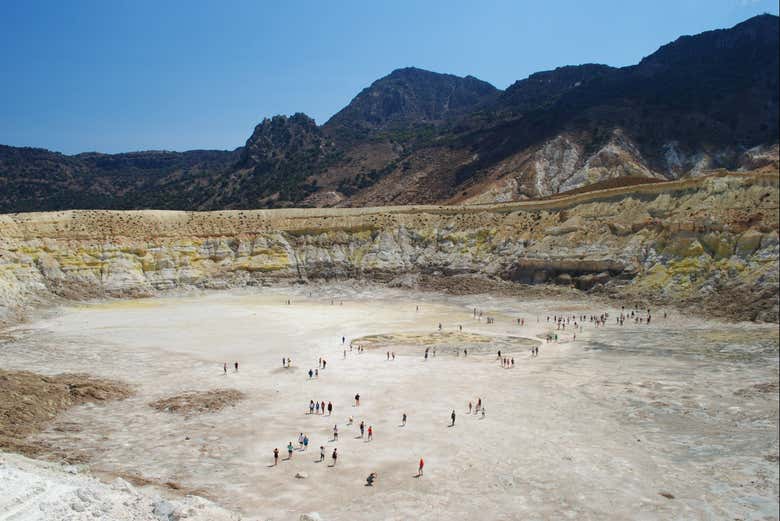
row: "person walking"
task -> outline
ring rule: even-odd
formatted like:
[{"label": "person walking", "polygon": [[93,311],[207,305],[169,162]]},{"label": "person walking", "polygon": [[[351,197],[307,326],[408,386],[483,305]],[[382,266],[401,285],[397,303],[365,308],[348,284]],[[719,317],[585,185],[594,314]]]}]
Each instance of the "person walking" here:
[{"label": "person walking", "polygon": [[277,448],[275,448],[273,452],[274,464],[272,465],[277,466],[278,462],[279,454],[279,449]]},{"label": "person walking", "polygon": [[227,364],[228,363],[224,362],[223,367],[224,375],[227,375]]},{"label": "person walking", "polygon": [[332,413],[333,407],[332,402],[328,402],[327,407],[329,417]]},{"label": "person walking", "polygon": [[424,465],[424,459],[421,457],[419,461],[418,468],[418,477],[420,477],[423,475]]},{"label": "person walking", "polygon": [[334,441],[337,441],[338,439],[338,429],[337,425],[334,425],[333,432],[333,437]]},{"label": "person walking", "polygon": [[360,406],[360,394],[356,394],[354,398],[355,400],[355,406]]},{"label": "person walking", "polygon": [[332,462],[333,460],[332,466],[335,467],[336,465],[337,460],[338,456],[337,452],[337,448],[334,448],[333,452],[332,453]]},{"label": "person walking", "polygon": [[293,450],[294,450],[292,442],[291,441],[289,442],[288,443],[287,449],[288,453],[288,460],[291,460],[293,454]]},{"label": "person walking", "polygon": [[367,436],[368,441],[371,441],[373,436],[373,431],[372,426],[369,425],[368,430],[368,438]]},{"label": "person walking", "polygon": [[454,426],[456,418],[456,414],[454,410],[453,410],[451,414],[451,425],[449,426]]},{"label": "person walking", "polygon": [[307,435],[305,435],[303,441],[303,450],[306,451],[309,443],[309,439]]},{"label": "person walking", "polygon": [[361,439],[362,439],[364,435],[365,427],[364,423],[361,419],[361,421],[359,425],[360,435]]},{"label": "person walking", "polygon": [[326,447],[322,446],[320,448],[320,462],[324,461],[325,455],[325,448]]},{"label": "person walking", "polygon": [[405,426],[407,421],[407,414],[404,412],[402,415],[402,426]]}]

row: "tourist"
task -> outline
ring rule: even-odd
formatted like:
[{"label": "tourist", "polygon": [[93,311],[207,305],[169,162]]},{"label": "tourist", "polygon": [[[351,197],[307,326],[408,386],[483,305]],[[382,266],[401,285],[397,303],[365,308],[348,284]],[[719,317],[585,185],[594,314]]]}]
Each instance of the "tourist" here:
[{"label": "tourist", "polygon": [[419,461],[418,470],[418,477],[419,477],[423,475],[424,463],[424,459],[421,457]]},{"label": "tourist", "polygon": [[356,407],[360,405],[360,394],[356,394],[354,398]]},{"label": "tourist", "polygon": [[277,448],[275,448],[273,452],[274,464],[275,467],[278,463],[279,453],[279,449]]},{"label": "tourist", "polygon": [[303,450],[306,451],[310,440],[309,439],[307,435],[304,435],[303,444]]},{"label": "tourist", "polygon": [[468,403],[468,414],[471,414],[472,412],[472,403],[470,400]]},{"label": "tourist", "polygon": [[456,414],[454,410],[453,410],[451,414],[451,422],[450,426],[454,426],[456,417]]},{"label": "tourist", "polygon": [[332,413],[333,407],[332,402],[328,402],[327,408],[329,417]]},{"label": "tourist", "polygon": [[326,447],[322,446],[320,448],[320,462],[324,461],[325,455],[325,448]]},{"label": "tourist", "polygon": [[299,450],[303,450],[304,441],[304,437],[303,433],[300,433],[298,439],[299,446]]},{"label": "tourist", "polygon": [[337,448],[334,448],[333,452],[332,453],[332,459],[333,461],[332,466],[335,467],[336,465],[337,459],[338,457],[337,452]]},{"label": "tourist", "polygon": [[309,414],[313,414],[315,406],[313,400],[310,400],[309,409]]},{"label": "tourist", "polygon": [[312,369],[311,369],[308,371],[308,375],[310,379],[314,376],[312,375],[314,374]]},{"label": "tourist", "polygon": [[324,415],[325,413],[326,405],[324,401],[322,401],[321,404],[321,414]]},{"label": "tourist", "polygon": [[227,364],[228,363],[224,362],[223,367],[224,375],[227,375]]},{"label": "tourist", "polygon": [[338,439],[338,429],[337,424],[334,424],[333,433],[333,437],[334,441],[337,441]]},{"label": "tourist", "polygon": [[363,438],[365,429],[364,421],[361,420],[360,425],[359,423],[360,436],[361,440]]},{"label": "tourist", "polygon": [[367,440],[370,441],[372,440],[373,435],[373,431],[372,426],[369,425],[367,433],[368,433]]},{"label": "tourist", "polygon": [[288,443],[287,449],[288,453],[288,460],[291,460],[293,453],[293,445],[291,441],[289,442]]},{"label": "tourist", "polygon": [[402,415],[402,426],[405,426],[407,421],[407,414],[404,412]]}]

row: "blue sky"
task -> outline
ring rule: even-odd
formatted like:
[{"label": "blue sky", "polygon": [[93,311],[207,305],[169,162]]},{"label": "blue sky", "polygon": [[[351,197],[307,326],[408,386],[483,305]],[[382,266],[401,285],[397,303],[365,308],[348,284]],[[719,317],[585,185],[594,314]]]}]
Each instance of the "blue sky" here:
[{"label": "blue sky", "polygon": [[152,149],[183,150],[199,148],[231,149],[243,144],[262,117],[303,111],[322,123],[371,82],[397,68],[411,66],[461,75],[471,74],[502,88],[534,72],[563,65],[595,62],[618,66],[633,64],[680,35],[731,26],[761,12],[779,13],[777,0],[533,1],[323,1],[78,1],[0,0],[0,143],[17,146],[37,146],[67,153],[87,151],[114,152]]}]

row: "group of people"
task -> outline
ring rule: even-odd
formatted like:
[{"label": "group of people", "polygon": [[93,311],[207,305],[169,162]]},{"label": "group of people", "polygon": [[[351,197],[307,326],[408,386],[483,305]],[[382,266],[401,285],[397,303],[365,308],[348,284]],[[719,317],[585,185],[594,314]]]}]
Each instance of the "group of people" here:
[{"label": "group of people", "polygon": [[[224,361],[223,366],[223,374],[227,376],[228,370],[228,363]],[[233,365],[234,369],[234,373],[235,371],[237,373],[239,369],[239,364],[237,360]]]},{"label": "group of people", "polygon": [[[481,398],[477,398],[476,406],[475,407],[471,401],[468,402],[468,414],[472,414],[472,411],[475,415],[480,414],[484,418],[485,416],[485,408]],[[453,421],[454,424],[454,418]],[[454,415],[454,410],[453,413]]]},{"label": "group of people", "polygon": [[327,360],[326,360],[321,357],[320,357],[318,361],[318,367],[315,369],[309,369],[308,373],[309,379],[316,378],[320,377],[319,376],[319,370],[321,369],[325,369],[327,365]]},{"label": "group of people", "polygon": [[328,417],[332,414],[333,408],[332,402],[329,401],[326,406],[325,401],[317,402],[310,400],[309,407],[309,414],[319,414],[324,415],[327,408]]}]

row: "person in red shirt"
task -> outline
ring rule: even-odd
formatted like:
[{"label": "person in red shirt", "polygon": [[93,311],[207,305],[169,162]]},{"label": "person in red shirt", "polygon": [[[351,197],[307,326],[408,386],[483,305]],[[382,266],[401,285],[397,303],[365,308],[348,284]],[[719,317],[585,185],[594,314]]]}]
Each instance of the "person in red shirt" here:
[{"label": "person in red shirt", "polygon": [[424,461],[424,460],[421,456],[419,463],[418,472],[418,476],[422,476],[423,475]]}]

